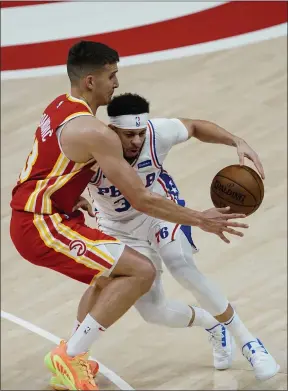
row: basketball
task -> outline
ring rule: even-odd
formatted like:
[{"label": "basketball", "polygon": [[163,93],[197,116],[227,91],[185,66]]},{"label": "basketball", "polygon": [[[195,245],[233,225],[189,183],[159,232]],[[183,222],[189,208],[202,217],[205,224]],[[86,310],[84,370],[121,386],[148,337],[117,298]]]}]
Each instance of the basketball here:
[{"label": "basketball", "polygon": [[259,175],[254,170],[247,166],[231,165],[224,168],[217,173],[213,179],[211,184],[210,191],[211,199],[215,207],[220,208],[230,206],[230,213],[245,213],[247,216],[253,214],[258,209],[262,202],[264,197],[264,187],[263,182]]}]

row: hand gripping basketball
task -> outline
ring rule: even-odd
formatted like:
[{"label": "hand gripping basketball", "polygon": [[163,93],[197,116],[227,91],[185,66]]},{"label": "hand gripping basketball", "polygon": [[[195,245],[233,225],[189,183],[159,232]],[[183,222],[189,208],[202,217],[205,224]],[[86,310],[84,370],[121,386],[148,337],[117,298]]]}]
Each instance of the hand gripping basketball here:
[{"label": "hand gripping basketball", "polygon": [[213,233],[220,237],[225,243],[230,243],[230,240],[224,235],[224,231],[234,235],[242,237],[245,235],[240,231],[238,231],[230,227],[245,228],[249,227],[247,224],[235,222],[229,220],[240,218],[245,218],[246,216],[245,214],[229,213],[230,207],[226,207],[224,208],[212,208],[202,212],[202,218],[199,227],[203,230],[207,232]]},{"label": "hand gripping basketball", "polygon": [[245,157],[252,161],[257,169],[263,181],[264,178],[265,180],[265,175],[263,167],[259,157],[257,153],[242,139],[237,139],[236,143],[237,151],[239,158],[239,162],[240,166],[244,166],[244,159]]}]

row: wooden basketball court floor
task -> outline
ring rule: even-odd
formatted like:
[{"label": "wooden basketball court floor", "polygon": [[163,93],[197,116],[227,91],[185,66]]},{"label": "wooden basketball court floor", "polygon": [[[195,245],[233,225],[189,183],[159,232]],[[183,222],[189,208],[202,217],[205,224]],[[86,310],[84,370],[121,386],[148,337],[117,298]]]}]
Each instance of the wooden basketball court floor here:
[{"label": "wooden basketball court floor", "polygon": [[[238,350],[232,369],[220,373],[213,369],[211,349],[205,332],[199,328],[183,329],[171,329],[145,324],[133,308],[93,346],[92,354],[135,389],[244,390],[287,390],[287,265],[286,261],[287,235],[287,132],[287,68],[286,59],[287,43],[285,37],[232,49],[181,59],[119,69],[120,87],[117,92],[138,92],[151,101],[152,116],[180,116],[212,120],[247,140],[260,154],[266,173],[264,201],[260,209],[246,220],[251,224],[243,239],[233,238],[229,246],[215,236],[195,229],[194,238],[200,249],[197,259],[198,267],[220,285],[248,327],[264,342],[281,366],[280,373],[270,380],[262,383],[256,381],[248,364]],[[2,82],[1,206],[2,310],[27,321],[60,337],[68,337],[74,320],[79,299],[86,286],[48,270],[35,267],[21,258],[14,249],[9,236],[10,194],[32,144],[33,134],[43,109],[56,95],[69,91],[67,76],[59,76]],[[3,390],[47,390],[49,375],[43,364],[43,356],[54,344],[50,341],[23,326],[2,318],[1,378]],[[211,207],[209,187],[214,174],[224,166],[238,162],[235,148],[204,144],[194,140],[174,148],[167,159],[166,167],[174,176],[190,207],[201,210]],[[168,297],[182,298],[186,303],[197,304],[192,295],[177,284],[166,270],[163,277]],[[111,375],[112,381],[101,375],[99,381],[100,389],[126,389]],[[99,111],[99,117],[106,120],[105,109]]]}]

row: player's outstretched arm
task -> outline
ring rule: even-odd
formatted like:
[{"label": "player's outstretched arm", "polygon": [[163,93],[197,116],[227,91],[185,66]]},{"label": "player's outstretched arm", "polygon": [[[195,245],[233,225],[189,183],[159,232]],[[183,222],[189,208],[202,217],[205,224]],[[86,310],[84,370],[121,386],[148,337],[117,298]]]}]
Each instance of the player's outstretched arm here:
[{"label": "player's outstretched arm", "polygon": [[[213,209],[213,213],[199,212],[188,208],[184,208],[158,195],[147,190],[133,168],[127,163],[123,157],[123,152],[120,140],[114,132],[99,121],[97,123],[91,122],[91,130],[87,126],[85,134],[79,142],[84,143],[87,149],[95,159],[101,168],[106,177],[116,186],[133,208],[141,212],[163,220],[186,225],[197,226],[204,230],[218,235],[223,240],[223,232],[228,232],[234,235],[243,236],[242,232],[234,230],[232,227],[248,228],[246,224],[229,221],[232,219],[246,217],[241,214],[228,214],[227,210],[219,209]],[[97,130],[94,129],[96,124]]]},{"label": "player's outstretched arm", "polygon": [[264,170],[258,154],[248,145],[246,141],[230,133],[221,127],[214,123],[208,121],[202,120],[195,120],[189,119],[179,118],[186,127],[188,131],[188,138],[194,137],[203,142],[223,144],[236,147],[239,158],[240,165],[244,165],[244,158],[247,158],[253,162],[263,180],[265,177]]}]

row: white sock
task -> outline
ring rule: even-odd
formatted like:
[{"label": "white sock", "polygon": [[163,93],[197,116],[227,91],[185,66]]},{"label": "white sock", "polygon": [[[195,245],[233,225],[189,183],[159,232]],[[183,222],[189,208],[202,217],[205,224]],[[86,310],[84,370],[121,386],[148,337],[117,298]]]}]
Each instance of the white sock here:
[{"label": "white sock", "polygon": [[192,326],[199,326],[204,328],[209,331],[209,329],[213,328],[220,323],[209,313],[205,310],[201,308],[193,306],[193,308],[195,312],[195,317]]},{"label": "white sock", "polygon": [[84,320],[80,325],[71,338],[67,341],[67,354],[72,357],[86,352],[89,350],[94,341],[100,337],[101,333],[106,330],[103,326],[101,326],[89,313]]},{"label": "white sock", "polygon": [[242,347],[249,342],[255,340],[256,338],[250,333],[236,313],[235,311],[233,315],[233,316],[227,321],[222,324],[228,329],[231,334],[235,338],[236,342],[237,343]]},{"label": "white sock", "polygon": [[76,332],[79,327],[81,323],[76,319],[74,322],[73,328],[70,336],[71,336]]}]

